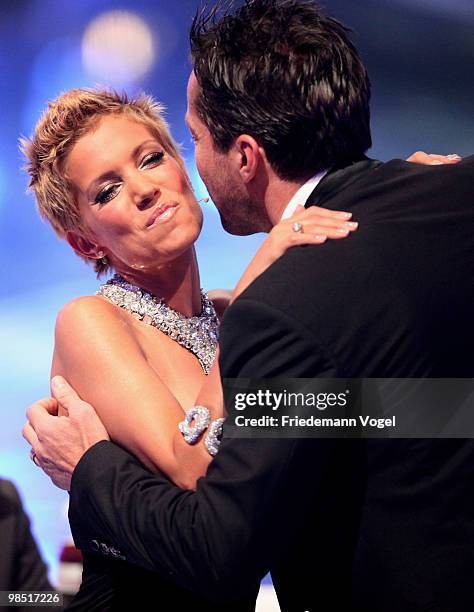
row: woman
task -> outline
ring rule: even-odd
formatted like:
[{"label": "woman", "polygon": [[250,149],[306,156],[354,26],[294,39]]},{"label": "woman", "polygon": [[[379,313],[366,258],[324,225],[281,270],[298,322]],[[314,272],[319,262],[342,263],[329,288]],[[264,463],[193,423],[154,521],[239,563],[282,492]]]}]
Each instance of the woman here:
[{"label": "woman", "polygon": [[[217,317],[212,304],[201,291],[194,243],[201,229],[202,215],[181,158],[161,115],[161,106],[144,95],[133,100],[107,91],[72,90],[51,103],[37,126],[32,140],[22,143],[40,213],[86,262],[93,263],[98,275],[111,269],[117,273],[113,281],[101,287],[100,295],[80,298],[66,305],[58,315],[52,373],[64,375],[83,398],[95,406],[112,439],[134,453],[149,469],[161,469],[179,486],[192,489],[205,471],[217,448],[220,418],[223,413],[220,383],[215,353],[217,345]],[[291,220],[283,221],[272,230],[237,286],[233,298],[289,247],[296,244],[320,244],[328,238],[345,238],[358,224],[347,224],[351,214],[313,208],[307,211],[298,210]],[[139,586],[142,596],[158,578],[115,561],[105,563],[100,559],[85,559],[84,583],[73,609],[109,609],[123,604],[122,596]],[[190,421],[177,429],[187,410],[197,404],[209,407],[212,420],[209,429],[214,435],[196,436]],[[166,592],[177,607],[191,605],[195,609],[214,609],[210,603],[201,601],[163,582],[156,594],[159,602]],[[293,231],[293,224],[304,222],[305,233]],[[251,597],[247,603],[239,602],[238,609],[251,609]],[[221,316],[226,304],[220,299],[217,315]],[[203,419],[202,408],[195,420]]]}]

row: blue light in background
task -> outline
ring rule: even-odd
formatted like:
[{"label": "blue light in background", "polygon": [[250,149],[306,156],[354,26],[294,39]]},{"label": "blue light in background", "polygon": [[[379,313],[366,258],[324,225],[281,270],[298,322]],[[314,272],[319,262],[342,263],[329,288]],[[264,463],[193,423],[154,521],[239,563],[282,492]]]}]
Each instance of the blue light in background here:
[{"label": "blue light in background", "polygon": [[156,52],[156,40],[149,26],[143,18],[132,12],[121,10],[115,10],[102,13],[93,19],[85,30],[82,40],[82,61],[87,72],[93,77],[119,88],[130,86],[140,81],[150,70],[155,60]]},{"label": "blue light in background", "polygon": [[[7,183],[6,172],[1,161],[0,162],[0,210],[2,208],[6,194],[7,188]],[[1,148],[0,150],[0,156],[1,154]]]},{"label": "blue light in background", "polygon": [[2,344],[0,355],[0,387],[1,391],[0,414],[0,476],[13,480],[19,489],[33,524],[34,533],[39,536],[38,542],[51,569],[51,576],[54,581],[57,569],[59,554],[63,544],[71,538],[65,510],[68,498],[66,493],[54,487],[50,481],[29,459],[29,446],[20,434],[26,419],[25,414],[27,406],[35,400],[50,394],[48,385],[52,357],[56,314],[64,303],[76,296],[92,293],[96,284],[92,274],[90,282],[63,283],[46,287],[39,291],[27,292],[0,300],[0,336]]},{"label": "blue light in background", "polygon": [[21,131],[28,136],[32,131],[41,114],[45,107],[46,102],[53,99],[62,92],[75,87],[85,87],[91,85],[83,70],[80,49],[80,40],[70,37],[64,37],[51,40],[41,50],[34,60],[29,77],[29,83],[22,114]]}]

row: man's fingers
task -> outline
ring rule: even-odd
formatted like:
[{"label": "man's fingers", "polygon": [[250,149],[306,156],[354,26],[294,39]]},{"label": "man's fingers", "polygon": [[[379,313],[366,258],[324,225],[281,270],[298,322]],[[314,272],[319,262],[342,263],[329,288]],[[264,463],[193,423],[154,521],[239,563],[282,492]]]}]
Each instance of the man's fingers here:
[{"label": "man's fingers", "polygon": [[30,422],[28,421],[24,426],[22,430],[22,434],[25,439],[33,448],[37,448],[39,444],[39,440],[37,435]]},{"label": "man's fingers", "polygon": [[52,398],[44,398],[36,402],[29,407],[26,414],[28,419],[31,423],[35,428],[38,421],[46,416],[55,415],[57,414],[57,402]]},{"label": "man's fingers", "polygon": [[61,406],[69,412],[69,408],[72,402],[76,400],[80,399],[76,392],[62,376],[54,376],[51,381],[51,391],[53,396]]},{"label": "man's fingers", "polygon": [[41,402],[42,405],[50,415],[55,416],[59,415],[58,414],[58,403],[56,399],[52,398],[44,398]]}]

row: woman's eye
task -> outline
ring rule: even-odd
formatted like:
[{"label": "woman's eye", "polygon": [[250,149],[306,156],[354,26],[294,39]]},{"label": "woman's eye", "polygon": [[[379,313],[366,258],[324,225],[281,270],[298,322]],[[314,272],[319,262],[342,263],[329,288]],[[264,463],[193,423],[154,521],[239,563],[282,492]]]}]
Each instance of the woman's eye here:
[{"label": "woman's eye", "polygon": [[119,187],[120,186],[116,184],[112,184],[105,187],[98,193],[95,199],[95,203],[100,204],[104,204],[108,202],[117,194]]},{"label": "woman's eye", "polygon": [[162,151],[158,151],[148,155],[142,160],[141,167],[147,167],[157,165],[161,162],[164,156],[164,152]]}]

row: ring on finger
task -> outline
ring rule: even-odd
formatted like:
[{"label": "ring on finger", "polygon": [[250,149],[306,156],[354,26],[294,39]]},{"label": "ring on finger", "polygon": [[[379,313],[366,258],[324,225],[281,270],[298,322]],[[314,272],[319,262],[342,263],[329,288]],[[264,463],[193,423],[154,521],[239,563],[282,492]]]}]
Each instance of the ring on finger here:
[{"label": "ring on finger", "polygon": [[303,225],[299,222],[294,222],[292,225],[292,230],[297,233],[303,233]]},{"label": "ring on finger", "polygon": [[34,450],[32,448],[30,451],[30,457],[33,462],[36,466],[40,467],[40,465],[36,454]]}]

